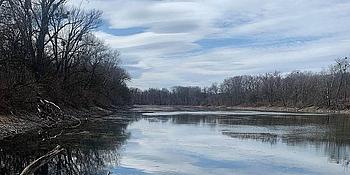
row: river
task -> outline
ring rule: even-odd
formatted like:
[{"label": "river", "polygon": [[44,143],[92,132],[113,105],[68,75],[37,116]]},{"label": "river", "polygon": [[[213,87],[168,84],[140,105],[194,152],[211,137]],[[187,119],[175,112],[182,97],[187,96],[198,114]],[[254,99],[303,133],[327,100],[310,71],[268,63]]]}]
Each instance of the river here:
[{"label": "river", "polygon": [[303,174],[314,174],[335,175],[350,174],[349,166],[350,146],[350,120],[349,116],[335,115],[304,114],[246,111],[151,111],[146,113],[126,112],[104,117],[91,121],[85,122],[79,127],[61,131],[51,131],[47,133],[33,133],[20,136],[0,142],[0,174],[18,174],[27,165],[36,158],[46,153],[57,145],[63,146],[66,150],[65,154],[56,157],[49,163],[39,169],[37,174],[57,174],[138,175],[154,174],[159,175],[236,175],[254,174],[258,175]]}]

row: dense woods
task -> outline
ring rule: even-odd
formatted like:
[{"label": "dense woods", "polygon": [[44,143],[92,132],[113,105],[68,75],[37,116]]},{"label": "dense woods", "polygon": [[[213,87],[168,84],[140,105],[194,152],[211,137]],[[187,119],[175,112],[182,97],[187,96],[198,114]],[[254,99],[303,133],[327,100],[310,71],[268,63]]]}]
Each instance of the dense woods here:
[{"label": "dense woods", "polygon": [[50,102],[76,107],[81,107],[93,105],[105,106],[110,105],[122,105],[128,103],[128,89],[125,82],[130,78],[126,71],[119,66],[119,52],[109,47],[93,35],[93,31],[100,25],[101,12],[94,10],[86,10],[66,5],[66,0],[0,0],[0,111],[7,113],[17,110],[36,110],[39,100],[44,99]]},{"label": "dense woods", "polygon": [[277,72],[258,75],[254,76],[248,75],[231,77],[226,79],[221,84],[213,84],[209,87],[184,87],[178,86],[171,89],[150,89],[146,90],[134,89],[131,90],[133,104],[168,105],[203,105],[226,106],[244,105],[253,106],[275,106],[296,107],[300,108],[309,107],[315,107],[333,109],[350,109],[349,97],[350,92],[349,77],[349,61],[346,57],[341,59],[337,59],[335,64],[331,65],[329,69],[321,72],[306,72],[294,71],[288,74],[284,74]]}]

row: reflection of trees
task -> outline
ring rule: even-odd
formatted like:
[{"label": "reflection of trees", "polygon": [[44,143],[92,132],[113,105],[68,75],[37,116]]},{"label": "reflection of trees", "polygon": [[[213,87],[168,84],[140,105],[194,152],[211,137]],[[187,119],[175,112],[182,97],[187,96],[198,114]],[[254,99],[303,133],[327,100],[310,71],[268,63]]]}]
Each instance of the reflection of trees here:
[{"label": "reflection of trees", "polygon": [[180,116],[173,116],[171,119],[173,123],[180,124],[213,124],[217,123],[217,118],[215,117],[198,116],[186,115],[182,115]]},{"label": "reflection of trees", "polygon": [[[169,120],[173,123],[178,124],[197,124],[195,125],[208,124],[211,126],[221,125],[225,125],[234,127],[236,125],[244,125],[266,127],[272,131],[268,133],[248,133],[232,132],[228,130],[222,131],[222,134],[229,136],[233,138],[254,140],[272,144],[276,144],[281,142],[291,146],[295,146],[312,145],[317,149],[322,151],[329,157],[330,161],[338,164],[347,165],[350,163],[350,118],[347,116],[336,115],[332,116],[270,116],[266,115],[238,116],[204,116],[179,115],[177,116],[172,116],[165,119],[164,117],[156,117],[164,120]],[[278,130],[283,132],[273,132]]]},{"label": "reflection of trees", "polygon": [[278,140],[278,136],[276,134],[266,133],[241,133],[231,132],[223,131],[222,134],[225,135],[229,136],[233,138],[246,139],[250,139],[260,141],[265,143],[276,144],[277,140]]},{"label": "reflection of trees", "polygon": [[277,116],[261,115],[241,116],[237,115],[233,116],[222,115],[220,116],[214,115],[216,116],[206,115],[173,115],[175,116],[163,117],[165,116],[153,117],[151,118],[157,118],[163,120],[171,120],[174,124],[214,124],[237,125],[251,125],[271,127],[272,126],[297,126],[325,124],[329,124],[333,120],[333,116]]},{"label": "reflection of trees", "polygon": [[63,133],[55,139],[52,139],[38,142],[38,140],[42,140],[43,136],[48,137],[47,135],[54,135],[61,132],[59,131],[51,131],[54,133],[37,135],[30,135],[20,136],[0,144],[0,174],[15,174],[20,172],[27,165],[40,156],[45,154],[58,144],[66,149],[65,154],[57,156],[47,164],[41,167],[37,172],[37,174],[44,175],[50,174],[63,175],[67,174],[69,175],[82,174],[86,175],[93,174],[107,174],[106,166],[115,165],[119,163],[120,154],[119,151],[121,147],[128,137],[126,130],[127,123],[119,121],[114,121],[96,121],[82,124],[79,128],[68,130]]}]

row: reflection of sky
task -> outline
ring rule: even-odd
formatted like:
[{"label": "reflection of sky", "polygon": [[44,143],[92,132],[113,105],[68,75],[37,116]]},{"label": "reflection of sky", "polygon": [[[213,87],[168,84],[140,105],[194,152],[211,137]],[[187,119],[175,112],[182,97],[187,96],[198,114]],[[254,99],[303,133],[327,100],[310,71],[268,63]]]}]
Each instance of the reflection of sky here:
[{"label": "reflection of sky", "polygon": [[[326,175],[347,173],[342,166],[328,162],[328,158],[321,153],[317,151],[316,147],[312,145],[289,146],[283,143],[279,142],[275,144],[264,143],[252,140],[247,140],[232,138],[222,135],[222,131],[238,131],[245,132],[252,129],[252,126],[231,126],[219,125],[215,127],[204,124],[197,125],[191,124],[176,124],[169,122],[150,122],[145,119],[143,119],[130,125],[128,129],[131,133],[131,137],[128,142],[124,147],[124,151],[121,160],[121,166],[113,170],[113,174],[134,174],[138,175],[149,174],[175,174],[208,175],[215,174],[219,175],[248,174],[274,174],[278,175],[283,174],[322,174]],[[261,127],[255,127],[253,132],[267,132],[272,131],[267,128]]]}]

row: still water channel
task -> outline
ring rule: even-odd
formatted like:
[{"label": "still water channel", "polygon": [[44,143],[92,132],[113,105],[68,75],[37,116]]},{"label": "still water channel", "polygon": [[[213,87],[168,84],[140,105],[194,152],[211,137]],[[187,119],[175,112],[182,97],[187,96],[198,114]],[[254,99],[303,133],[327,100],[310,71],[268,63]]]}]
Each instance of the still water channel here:
[{"label": "still water channel", "polygon": [[126,112],[101,118],[92,122],[84,122],[80,127],[61,131],[53,131],[49,133],[24,135],[5,141],[0,142],[0,174],[18,174],[29,163],[58,145],[62,145],[66,150],[65,154],[58,156],[48,164],[40,168],[36,174],[92,174],[105,175],[109,174],[122,175],[146,175],[150,174],[163,175],[212,175],[279,174],[314,174],[335,175],[350,174],[349,166],[350,160],[350,117],[338,115],[322,115],[244,111],[183,111],[159,112],[144,113]]}]

